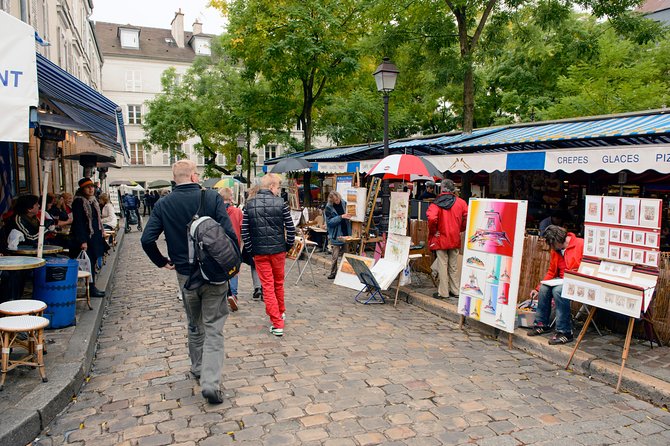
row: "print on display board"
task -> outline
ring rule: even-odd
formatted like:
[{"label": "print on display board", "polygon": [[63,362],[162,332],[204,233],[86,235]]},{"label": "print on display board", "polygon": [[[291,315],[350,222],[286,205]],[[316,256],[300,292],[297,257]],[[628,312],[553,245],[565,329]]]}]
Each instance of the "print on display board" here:
[{"label": "print on display board", "polygon": [[622,261],[631,262],[632,260],[632,251],[634,251],[630,248],[624,247],[622,247],[620,251],[620,260]]},{"label": "print on display board", "polygon": [[662,200],[658,199],[640,199],[640,226],[650,228],[660,228],[661,224],[661,212]]},{"label": "print on display board", "polygon": [[609,248],[609,253],[608,258],[612,259],[616,259],[618,260],[620,256],[620,247],[618,246],[611,245]]},{"label": "print on display board", "polygon": [[641,231],[633,231],[633,244],[637,245],[638,246],[643,246],[645,243],[645,233]]},{"label": "print on display board", "polygon": [[621,224],[631,226],[639,226],[639,214],[640,202],[638,199],[628,198],[622,198],[621,202],[622,202]]},{"label": "print on display board", "polygon": [[509,332],[513,332],[516,315],[516,306],[523,247],[523,236],[527,207],[527,201],[477,199],[470,199],[466,233],[466,241],[463,254],[463,265],[460,284],[458,310],[461,315],[474,318],[484,323]]},{"label": "print on display board", "polygon": [[615,224],[619,224],[620,218],[620,197],[603,197],[602,202],[602,222]]},{"label": "print on display board", "polygon": [[632,244],[632,237],[633,231],[631,230],[622,230],[621,233],[621,242],[624,243],[628,244]]},{"label": "print on display board", "polygon": [[585,221],[594,222],[601,222],[601,215],[602,197],[594,196],[586,196],[586,206]]},{"label": "print on display board", "polygon": [[634,249],[632,251],[632,262],[635,263],[640,264],[644,263],[644,250]]},{"label": "print on display board", "polygon": [[622,230],[613,228],[611,229],[610,230],[610,238],[609,238],[611,242],[619,242],[621,239],[621,231]]},{"label": "print on display board", "polygon": [[650,247],[658,248],[659,246],[659,237],[657,233],[646,233],[645,240],[645,246]]},{"label": "print on display board", "polygon": [[648,251],[646,252],[645,253],[645,259],[644,264],[648,266],[658,267],[658,263],[659,253],[656,251]]}]

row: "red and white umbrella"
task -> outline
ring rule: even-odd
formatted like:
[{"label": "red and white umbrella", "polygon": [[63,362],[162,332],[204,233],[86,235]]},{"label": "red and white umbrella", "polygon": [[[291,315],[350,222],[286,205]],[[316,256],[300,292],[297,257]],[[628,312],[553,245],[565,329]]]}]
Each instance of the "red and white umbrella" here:
[{"label": "red and white umbrella", "polygon": [[382,176],[383,179],[392,179],[408,181],[436,179],[443,178],[442,174],[432,163],[421,157],[407,154],[394,154],[386,157],[378,162],[367,174],[372,175]]}]

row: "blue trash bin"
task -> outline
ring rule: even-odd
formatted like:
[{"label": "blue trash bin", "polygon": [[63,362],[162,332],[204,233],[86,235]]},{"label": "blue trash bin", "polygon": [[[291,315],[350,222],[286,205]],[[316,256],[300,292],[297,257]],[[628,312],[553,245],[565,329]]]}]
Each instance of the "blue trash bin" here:
[{"label": "blue trash bin", "polygon": [[46,258],[46,264],[34,271],[34,285],[33,298],[44,302],[48,305],[43,315],[51,322],[48,328],[56,329],[70,326],[75,324],[76,301],[79,264],[77,260],[66,258]]}]

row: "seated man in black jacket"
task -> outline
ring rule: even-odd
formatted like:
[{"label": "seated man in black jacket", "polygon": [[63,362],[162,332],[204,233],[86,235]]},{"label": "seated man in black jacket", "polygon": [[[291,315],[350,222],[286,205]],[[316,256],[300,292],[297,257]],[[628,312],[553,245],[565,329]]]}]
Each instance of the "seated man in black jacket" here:
[{"label": "seated man in black jacket", "polygon": [[[224,344],[223,327],[229,311],[227,302],[228,284],[217,285],[206,283],[193,290],[187,290],[184,286],[191,272],[188,256],[188,244],[186,227],[199,208],[201,195],[195,163],[189,160],[179,160],[172,167],[176,186],[171,193],[156,203],[141,239],[143,248],[153,263],[160,267],[176,271],[178,281],[183,293],[183,301],[188,321],[188,341],[191,364],[191,372],[200,382],[203,396],[212,404],[219,404],[223,402],[223,395],[220,389],[220,384],[224,355]],[[237,236],[229,219],[224,202],[215,190],[205,192],[203,216],[208,216],[219,222],[230,238],[237,241]],[[167,242],[168,257],[164,256],[157,246],[156,242],[163,231]]]}]

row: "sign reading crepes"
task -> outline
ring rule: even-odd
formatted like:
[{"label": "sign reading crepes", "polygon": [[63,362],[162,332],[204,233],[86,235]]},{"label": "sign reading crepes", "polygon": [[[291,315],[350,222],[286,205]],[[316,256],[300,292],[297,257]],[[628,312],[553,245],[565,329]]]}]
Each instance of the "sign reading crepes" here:
[{"label": "sign reading crepes", "polygon": [[38,95],[35,44],[35,30],[30,26],[0,10],[0,27],[3,31],[0,41],[0,110],[2,110],[2,119],[0,119],[0,141],[15,142],[29,142],[29,107],[38,105]]}]

